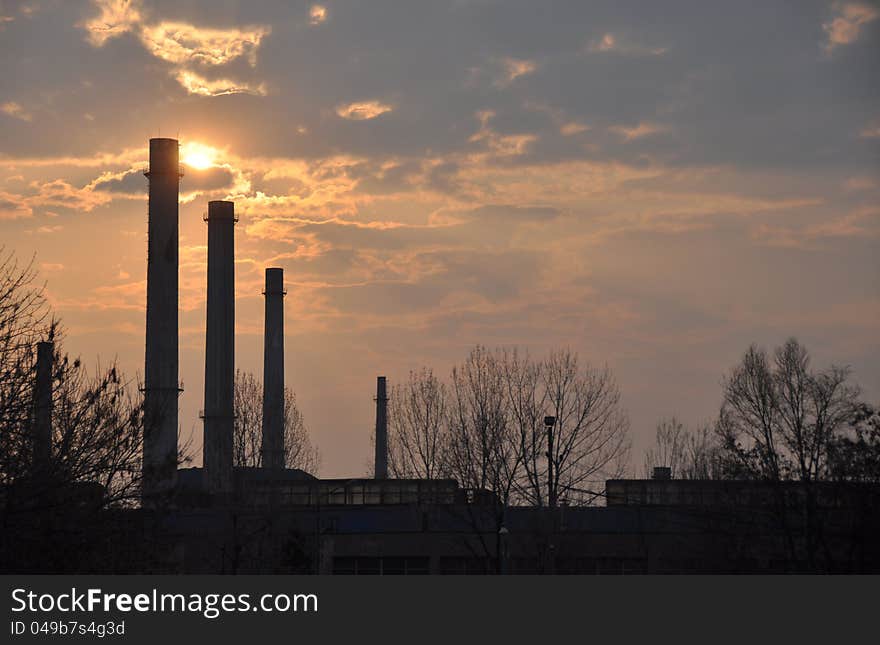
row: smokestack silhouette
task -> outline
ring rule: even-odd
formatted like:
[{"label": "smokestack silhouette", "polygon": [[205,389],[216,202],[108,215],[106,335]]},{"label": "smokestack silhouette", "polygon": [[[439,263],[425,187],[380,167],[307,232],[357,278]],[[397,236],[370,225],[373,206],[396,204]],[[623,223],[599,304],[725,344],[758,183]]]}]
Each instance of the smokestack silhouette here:
[{"label": "smokestack silhouette", "polygon": [[386,377],[380,375],[377,379],[376,412],[375,452],[374,479],[387,479],[388,475],[387,470],[387,407],[386,384]]},{"label": "smokestack silhouette", "polygon": [[203,462],[207,486],[210,491],[217,493],[229,493],[232,489],[234,398],[234,226],[236,221],[233,201],[211,201],[208,205],[208,251],[206,340]]},{"label": "smokestack silhouette", "polygon": [[180,176],[178,140],[165,138],[152,138],[150,142],[150,167],[145,174],[149,179],[146,342],[144,384],[144,415],[143,496],[145,500],[170,491],[175,484],[177,463],[178,398],[180,391],[178,379],[178,196]]},{"label": "smokestack silhouette", "polygon": [[36,474],[45,475],[49,469],[51,458],[52,415],[52,372],[54,348],[54,342],[37,342],[36,376],[34,390],[34,400],[35,404],[32,437],[32,447],[33,469]]},{"label": "smokestack silhouette", "polygon": [[265,273],[265,292],[264,362],[263,385],[262,431],[262,464],[263,468],[278,469],[284,468],[284,449],[283,445],[284,421],[284,344],[283,321],[283,299],[286,293],[283,286],[283,268],[266,268]]}]

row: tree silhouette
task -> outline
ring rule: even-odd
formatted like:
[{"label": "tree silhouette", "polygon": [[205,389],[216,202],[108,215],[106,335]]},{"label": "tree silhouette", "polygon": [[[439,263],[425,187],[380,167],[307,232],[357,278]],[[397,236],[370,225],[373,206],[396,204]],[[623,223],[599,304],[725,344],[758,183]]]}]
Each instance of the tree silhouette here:
[{"label": "tree silhouette", "polygon": [[[235,466],[260,467],[262,462],[261,446],[262,442],[262,382],[251,373],[243,372],[237,369],[234,382],[234,403],[235,411],[233,457]],[[284,463],[286,468],[297,468],[316,475],[320,467],[320,455],[318,449],[312,446],[302,413],[298,407],[294,393],[286,387],[284,393]]]}]

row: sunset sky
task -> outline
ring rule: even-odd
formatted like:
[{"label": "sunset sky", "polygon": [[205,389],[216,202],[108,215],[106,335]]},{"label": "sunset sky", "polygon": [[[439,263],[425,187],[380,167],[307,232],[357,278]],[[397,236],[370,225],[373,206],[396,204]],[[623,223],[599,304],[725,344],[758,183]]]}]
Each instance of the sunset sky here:
[{"label": "sunset sky", "polygon": [[720,379],[753,341],[771,348],[794,334],[812,351],[816,365],[848,364],[869,401],[880,400],[880,4],[865,2],[554,2],[473,0],[322,2],[1,0],[0,16],[0,244],[36,261],[67,332],[66,349],[93,365],[116,358],[131,377],[143,372],[148,138],[179,137],[186,175],[181,184],[180,231],[181,427],[201,451],[207,227],[202,220],[209,199],[232,199],[241,219],[236,228],[237,366],[261,374],[263,268],[280,265],[286,277],[286,375],[322,455],[322,476],[361,476],[369,462],[375,376],[385,374],[393,384],[424,364],[443,375],[475,345],[518,346],[536,355],[567,345],[585,360],[614,369],[632,425],[636,469],[661,417],[674,414],[691,425],[710,419],[720,407]]}]

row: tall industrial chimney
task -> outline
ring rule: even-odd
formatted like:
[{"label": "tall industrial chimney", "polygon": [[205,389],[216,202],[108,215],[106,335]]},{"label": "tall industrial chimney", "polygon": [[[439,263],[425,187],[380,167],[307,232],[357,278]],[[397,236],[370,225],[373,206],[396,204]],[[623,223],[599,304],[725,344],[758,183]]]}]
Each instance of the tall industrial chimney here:
[{"label": "tall industrial chimney", "polygon": [[145,174],[149,180],[146,340],[144,384],[144,407],[143,496],[146,501],[171,490],[175,486],[177,463],[178,399],[180,391],[178,379],[178,200],[179,181],[181,176],[178,162],[179,150],[177,139],[153,138],[150,142],[150,167]]},{"label": "tall industrial chimney", "polygon": [[265,292],[264,362],[262,424],[262,468],[277,469],[284,468],[284,360],[283,299],[286,293],[283,286],[283,268],[266,268],[265,273]]},{"label": "tall industrial chimney", "polygon": [[38,342],[37,347],[37,354],[34,393],[34,416],[32,434],[32,466],[35,474],[41,476],[48,473],[51,459],[52,413],[52,372],[54,348],[54,342]]},{"label": "tall industrial chimney", "polygon": [[203,459],[206,485],[211,492],[223,494],[230,493],[232,489],[234,410],[234,272],[234,203],[227,201],[211,201],[208,205],[207,223],[208,233],[207,303],[204,420],[204,436]]},{"label": "tall industrial chimney", "polygon": [[374,479],[387,479],[388,475],[387,470],[387,410],[386,377],[380,375],[377,379],[376,412],[375,452]]}]

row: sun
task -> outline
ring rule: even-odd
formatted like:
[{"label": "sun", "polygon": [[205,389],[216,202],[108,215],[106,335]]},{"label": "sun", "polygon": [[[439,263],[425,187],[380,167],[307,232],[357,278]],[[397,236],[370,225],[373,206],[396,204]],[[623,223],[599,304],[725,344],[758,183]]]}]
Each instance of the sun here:
[{"label": "sun", "polygon": [[181,160],[187,167],[198,170],[204,170],[215,166],[219,153],[217,149],[207,145],[195,142],[186,142],[181,147]]}]

